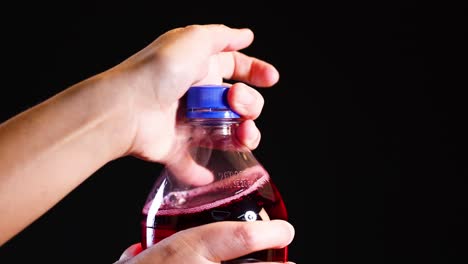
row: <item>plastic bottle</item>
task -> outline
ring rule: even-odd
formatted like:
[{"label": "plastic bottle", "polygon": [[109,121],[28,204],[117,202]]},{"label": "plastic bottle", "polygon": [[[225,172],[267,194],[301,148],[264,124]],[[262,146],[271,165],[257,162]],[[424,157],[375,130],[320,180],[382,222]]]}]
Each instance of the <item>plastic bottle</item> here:
[{"label": "plastic bottle", "polygon": [[[186,94],[186,123],[180,128],[187,132],[189,138],[175,150],[174,158],[163,169],[152,189],[143,210],[142,231],[142,247],[146,248],[179,231],[184,229],[217,221],[257,221],[275,219],[287,220],[288,216],[284,202],[278,190],[267,171],[255,157],[250,149],[238,142],[236,135],[236,129],[241,121],[240,116],[229,108],[226,98],[228,90],[227,86],[216,85],[192,86]],[[242,263],[251,263],[263,261],[287,262],[288,253],[287,248],[259,251],[237,259],[223,262],[227,264]]]}]

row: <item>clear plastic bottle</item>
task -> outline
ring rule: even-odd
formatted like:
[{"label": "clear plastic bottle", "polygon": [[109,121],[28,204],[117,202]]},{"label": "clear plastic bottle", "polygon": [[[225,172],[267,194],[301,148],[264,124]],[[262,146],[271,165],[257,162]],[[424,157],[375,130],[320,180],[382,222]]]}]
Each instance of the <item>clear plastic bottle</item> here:
[{"label": "clear plastic bottle", "polygon": [[[221,85],[191,86],[186,95],[186,124],[181,128],[190,136],[174,153],[174,157],[164,168],[153,186],[143,210],[142,229],[142,247],[146,248],[183,229],[218,221],[257,221],[275,219],[287,220],[288,216],[284,202],[277,188],[271,179],[269,174],[254,156],[250,149],[238,142],[236,135],[236,129],[241,121],[239,115],[231,110],[227,103],[226,96],[229,88]],[[223,262],[227,264],[242,263],[251,263],[263,261],[287,262],[288,253],[287,248],[272,249],[256,252],[240,258]]]}]

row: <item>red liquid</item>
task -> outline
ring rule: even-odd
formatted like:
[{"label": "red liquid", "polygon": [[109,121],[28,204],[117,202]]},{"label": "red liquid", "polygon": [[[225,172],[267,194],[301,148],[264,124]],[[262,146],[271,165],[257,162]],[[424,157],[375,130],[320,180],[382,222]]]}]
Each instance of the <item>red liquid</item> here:
[{"label": "red liquid", "polygon": [[[250,182],[248,188],[240,188],[243,192],[239,192],[239,186],[232,186],[233,183],[239,185],[239,181],[232,177],[228,182],[230,187],[226,189],[226,182],[222,183],[223,189],[221,192],[219,186],[203,190],[190,191],[189,195],[185,192],[184,197],[187,201],[195,201],[191,203],[184,204],[184,208],[175,209],[173,206],[166,206],[162,204],[153,221],[148,222],[147,215],[143,215],[145,219],[142,222],[142,246],[145,248],[155,244],[178,231],[192,227],[223,220],[230,221],[257,221],[273,219],[280,219],[287,220],[287,212],[283,201],[275,185],[269,181],[269,175],[257,176],[247,176],[243,175],[242,180],[253,179],[254,183]],[[287,247],[280,249],[269,249],[253,253],[234,260],[223,262],[227,264],[244,263],[251,263],[263,261],[286,262],[288,257]],[[222,199],[216,198],[216,194],[225,196],[227,192],[230,195],[228,199]],[[144,214],[148,213],[148,208],[145,208]]]}]

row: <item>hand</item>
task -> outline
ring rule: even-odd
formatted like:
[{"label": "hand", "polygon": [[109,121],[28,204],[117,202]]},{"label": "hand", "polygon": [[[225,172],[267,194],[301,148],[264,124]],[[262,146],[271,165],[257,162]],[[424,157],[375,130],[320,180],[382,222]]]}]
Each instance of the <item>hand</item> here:
[{"label": "hand", "polygon": [[[121,68],[133,73],[134,77],[129,79],[134,92],[131,112],[136,114],[132,144],[129,148],[129,154],[148,160],[167,163],[173,148],[179,137],[177,128],[177,112],[179,108],[179,101],[190,86],[198,84],[220,84],[228,80],[242,81],[232,85],[228,95],[229,104],[245,119],[238,131],[241,141],[251,148],[256,148],[260,139],[260,134],[253,121],[260,113],[263,106],[263,99],[259,93],[246,84],[261,87],[270,87],[278,81],[279,74],[273,66],[263,61],[241,54],[238,50],[247,47],[253,40],[253,33],[247,29],[234,29],[221,25],[196,25],[172,30],[164,34],[143,50],[114,69],[118,71]],[[182,263],[188,261],[192,263],[218,263],[256,251],[269,248],[284,247],[290,243],[294,235],[294,231],[291,225],[283,221],[276,220],[250,223],[240,222],[222,222],[205,225],[181,231],[142,252],[140,244],[136,244],[128,248],[117,263]]]},{"label": "hand", "polygon": [[248,85],[260,87],[270,87],[278,81],[279,75],[273,66],[261,60],[241,54],[239,50],[249,46],[253,40],[253,33],[248,29],[235,29],[220,25],[194,25],[168,31],[142,50],[116,66],[72,86],[0,124],[0,204],[0,229],[0,246],[43,214],[97,170],[110,161],[126,155],[132,155],[146,160],[164,163],[168,162],[171,152],[180,137],[177,129],[179,104],[180,100],[190,86],[198,84],[217,84],[234,81],[228,94],[228,104],[245,119],[237,131],[240,141],[250,148],[255,148],[260,142],[260,133],[253,123],[262,110],[264,101],[259,92]]},{"label": "hand", "polygon": [[260,133],[253,122],[259,115],[262,109],[264,101],[260,93],[246,84],[262,87],[270,87],[278,81],[279,75],[276,69],[270,64],[259,59],[247,56],[237,51],[250,45],[253,40],[253,33],[248,29],[235,29],[220,25],[193,25],[171,30],[162,35],[148,46],[113,69],[106,74],[125,72],[128,74],[116,74],[118,83],[131,88],[129,94],[133,124],[130,128],[131,144],[128,148],[128,153],[143,159],[165,163],[178,137],[176,129],[179,100],[190,86],[198,84],[220,84],[224,81],[234,80],[239,82],[232,85],[228,95],[228,100],[231,107],[245,119],[238,131],[240,140],[251,149],[256,148],[260,140]]},{"label": "hand", "polygon": [[271,221],[237,222],[218,222],[204,225],[181,231],[167,238],[143,251],[139,243],[133,245],[126,249],[120,258],[115,264],[143,264],[150,263],[154,264],[163,263],[172,263],[213,264],[232,259],[263,249],[274,248],[281,248],[287,246],[292,240],[294,236],[294,230],[292,226],[286,222],[281,220],[273,220]]}]

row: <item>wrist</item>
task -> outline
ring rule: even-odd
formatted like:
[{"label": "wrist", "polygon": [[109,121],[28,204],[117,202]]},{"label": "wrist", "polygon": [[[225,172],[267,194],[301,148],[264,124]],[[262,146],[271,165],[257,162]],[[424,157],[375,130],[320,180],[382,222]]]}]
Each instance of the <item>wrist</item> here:
[{"label": "wrist", "polygon": [[76,88],[83,89],[86,94],[82,100],[89,106],[88,113],[88,126],[92,126],[95,128],[96,142],[103,149],[108,161],[127,155],[132,144],[136,129],[136,121],[134,117],[132,103],[132,92],[129,86],[123,85],[124,79],[122,73],[116,74],[111,71],[108,71],[95,76],[78,84]]}]

